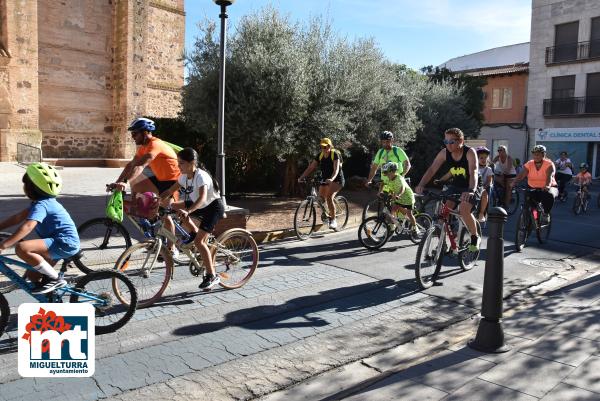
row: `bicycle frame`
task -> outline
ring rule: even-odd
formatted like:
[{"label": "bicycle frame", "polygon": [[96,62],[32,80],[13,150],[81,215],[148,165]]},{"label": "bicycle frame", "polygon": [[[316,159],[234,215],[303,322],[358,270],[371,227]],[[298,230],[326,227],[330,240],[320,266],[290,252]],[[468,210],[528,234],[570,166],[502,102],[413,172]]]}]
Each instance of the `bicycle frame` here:
[{"label": "bicycle frame", "polygon": [[[443,241],[440,241],[440,245],[444,245],[445,239],[447,235],[450,241],[451,249],[455,251],[458,250],[458,245],[456,241],[457,234],[461,231],[464,224],[459,212],[447,206],[445,202],[439,200],[436,212],[436,220],[442,221],[443,229]],[[457,217],[458,223],[457,231],[456,233],[451,229],[449,220],[451,215]]]},{"label": "bicycle frame", "polygon": [[[48,301],[48,294],[32,294],[32,292],[34,285],[28,282],[8,266],[13,265],[21,267],[33,272],[36,272],[33,267],[26,263],[4,256],[0,255],[0,273],[5,275],[20,288],[26,292],[40,303],[44,303]],[[62,298],[66,294],[76,294],[84,298],[98,302],[105,306],[106,300],[97,297],[86,293],[82,293],[67,285],[54,291],[54,299],[57,300]]]}]

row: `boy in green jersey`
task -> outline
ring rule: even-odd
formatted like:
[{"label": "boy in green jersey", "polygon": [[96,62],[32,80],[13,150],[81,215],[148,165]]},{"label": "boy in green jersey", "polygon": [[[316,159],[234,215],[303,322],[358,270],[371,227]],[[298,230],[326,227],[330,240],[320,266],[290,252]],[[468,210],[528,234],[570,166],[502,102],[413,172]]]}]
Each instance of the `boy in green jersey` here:
[{"label": "boy in green jersey", "polygon": [[414,194],[410,187],[406,182],[403,176],[397,173],[398,167],[398,163],[392,162],[388,162],[382,166],[382,171],[386,178],[382,190],[383,191],[393,196],[392,213],[395,215],[398,211],[406,215],[410,222],[413,231],[416,231],[416,221],[412,212],[412,210],[415,200]]}]

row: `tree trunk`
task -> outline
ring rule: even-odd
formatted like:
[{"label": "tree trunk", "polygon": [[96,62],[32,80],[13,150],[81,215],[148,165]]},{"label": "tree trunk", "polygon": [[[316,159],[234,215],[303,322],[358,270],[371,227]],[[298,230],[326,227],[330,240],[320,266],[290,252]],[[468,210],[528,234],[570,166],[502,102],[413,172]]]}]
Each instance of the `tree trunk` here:
[{"label": "tree trunk", "polygon": [[297,182],[299,175],[297,165],[297,158],[293,156],[289,156],[285,162],[285,167],[284,180],[282,188],[282,196],[300,196],[300,187]]}]

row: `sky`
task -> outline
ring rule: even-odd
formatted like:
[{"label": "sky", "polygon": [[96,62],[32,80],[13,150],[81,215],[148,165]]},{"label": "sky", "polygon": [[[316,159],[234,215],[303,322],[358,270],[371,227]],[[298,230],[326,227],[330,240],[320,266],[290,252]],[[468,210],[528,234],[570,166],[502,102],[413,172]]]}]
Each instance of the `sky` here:
[{"label": "sky", "polygon": [[[323,16],[329,19],[338,35],[351,39],[372,37],[390,61],[403,64],[415,69],[428,65],[439,65],[452,58],[496,47],[530,41],[531,0],[389,0],[385,1],[369,0],[236,0],[234,4],[228,7],[228,28],[232,33],[239,19],[270,4],[295,21],[302,22],[313,16]],[[211,0],[184,0],[186,15],[186,50],[190,51],[198,32],[196,23],[206,17],[218,22],[220,8]]]}]

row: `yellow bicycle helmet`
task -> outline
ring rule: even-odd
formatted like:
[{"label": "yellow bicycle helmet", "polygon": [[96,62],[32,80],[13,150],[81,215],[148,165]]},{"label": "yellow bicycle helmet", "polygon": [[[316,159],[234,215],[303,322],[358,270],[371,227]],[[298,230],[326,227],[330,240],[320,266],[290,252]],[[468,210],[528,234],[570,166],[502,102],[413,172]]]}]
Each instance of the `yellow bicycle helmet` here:
[{"label": "yellow bicycle helmet", "polygon": [[55,168],[45,163],[31,163],[26,170],[26,174],[31,181],[35,186],[38,189],[43,193],[52,197],[58,196],[62,188],[62,180]]}]

